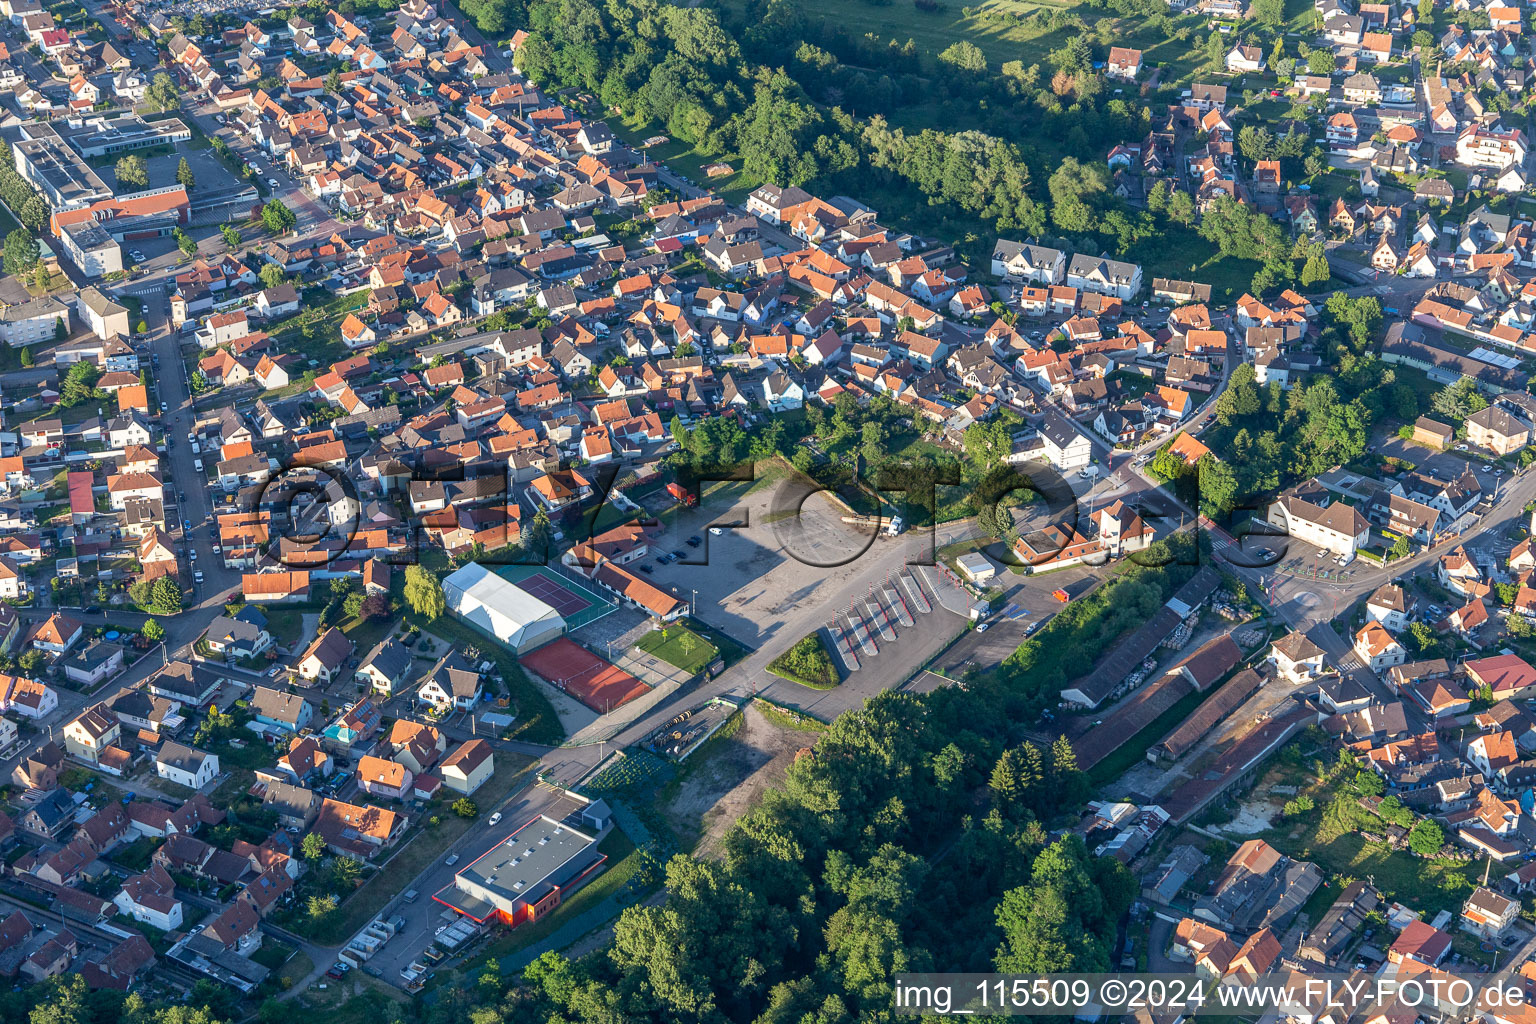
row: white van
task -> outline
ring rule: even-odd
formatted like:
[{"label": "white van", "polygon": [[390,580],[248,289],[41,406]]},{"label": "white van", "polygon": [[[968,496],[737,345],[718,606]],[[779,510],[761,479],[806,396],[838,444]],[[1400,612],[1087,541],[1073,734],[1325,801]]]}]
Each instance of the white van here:
[{"label": "white van", "polygon": [[199,457],[198,459],[194,459],[193,465],[195,470],[199,472],[203,472],[203,465],[202,461]]}]

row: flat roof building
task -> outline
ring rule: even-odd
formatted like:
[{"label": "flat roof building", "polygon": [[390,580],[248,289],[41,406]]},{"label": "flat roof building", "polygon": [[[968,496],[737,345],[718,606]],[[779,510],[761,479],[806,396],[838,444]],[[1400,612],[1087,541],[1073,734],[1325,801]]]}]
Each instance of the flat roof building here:
[{"label": "flat roof building", "polygon": [[21,128],[22,137],[12,144],[18,172],[42,191],[54,211],[80,208],[113,196],[113,191],[80,154],[67,144],[51,123],[25,124]]},{"label": "flat roof building", "polygon": [[603,864],[607,857],[598,851],[596,838],[541,814],[456,874],[453,884],[436,893],[433,899],[480,923],[493,919],[512,927],[536,919],[558,907],[564,896]]}]

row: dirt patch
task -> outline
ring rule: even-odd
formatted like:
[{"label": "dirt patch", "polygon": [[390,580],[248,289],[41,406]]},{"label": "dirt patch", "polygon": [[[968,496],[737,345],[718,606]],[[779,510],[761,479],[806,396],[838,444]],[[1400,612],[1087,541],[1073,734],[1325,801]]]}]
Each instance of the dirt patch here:
[{"label": "dirt patch", "polygon": [[779,725],[765,718],[754,704],[744,710],[742,724],[728,739],[700,750],[701,761],[690,765],[664,812],[679,834],[699,833],[696,854],[709,855],[730,825],[756,805],[765,789],[780,785],[797,751],[814,743],[817,734]]},{"label": "dirt patch", "polygon": [[1274,820],[1281,812],[1281,805],[1268,798],[1252,800],[1243,804],[1232,821],[1215,827],[1214,830],[1229,835],[1247,838],[1271,829]]}]

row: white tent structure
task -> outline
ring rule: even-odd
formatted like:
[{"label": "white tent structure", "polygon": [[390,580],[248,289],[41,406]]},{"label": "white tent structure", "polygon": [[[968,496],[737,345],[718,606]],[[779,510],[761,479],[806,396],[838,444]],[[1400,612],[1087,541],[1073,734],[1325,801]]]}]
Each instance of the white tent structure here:
[{"label": "white tent structure", "polygon": [[553,607],[529,594],[485,567],[471,562],[444,579],[443,586],[448,608],[477,628],[517,652],[522,653],[562,635],[566,629],[566,622]]}]

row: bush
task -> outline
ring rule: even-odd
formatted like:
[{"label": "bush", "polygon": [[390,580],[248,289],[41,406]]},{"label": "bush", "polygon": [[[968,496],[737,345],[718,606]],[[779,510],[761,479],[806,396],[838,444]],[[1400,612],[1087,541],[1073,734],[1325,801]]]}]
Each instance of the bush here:
[{"label": "bush", "polygon": [[840,677],[831,655],[819,633],[814,633],[804,638],[771,662],[767,667],[769,672],[805,686],[821,689],[829,689],[839,684]]},{"label": "bush", "polygon": [[470,819],[477,817],[479,812],[476,804],[467,797],[461,797],[452,804],[452,810],[459,816],[463,818]]}]

